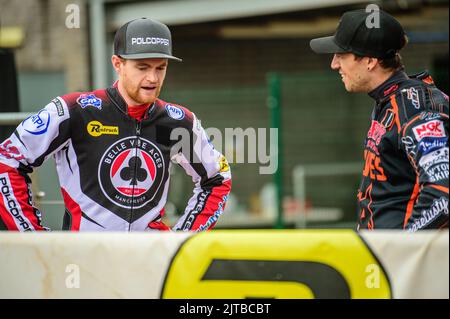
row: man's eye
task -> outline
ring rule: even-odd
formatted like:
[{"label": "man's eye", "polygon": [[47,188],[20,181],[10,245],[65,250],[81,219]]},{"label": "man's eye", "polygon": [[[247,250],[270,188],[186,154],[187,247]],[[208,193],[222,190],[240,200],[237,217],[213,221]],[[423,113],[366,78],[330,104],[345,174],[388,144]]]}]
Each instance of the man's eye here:
[{"label": "man's eye", "polygon": [[142,71],[147,69],[145,68],[147,67],[138,67],[138,69]]}]

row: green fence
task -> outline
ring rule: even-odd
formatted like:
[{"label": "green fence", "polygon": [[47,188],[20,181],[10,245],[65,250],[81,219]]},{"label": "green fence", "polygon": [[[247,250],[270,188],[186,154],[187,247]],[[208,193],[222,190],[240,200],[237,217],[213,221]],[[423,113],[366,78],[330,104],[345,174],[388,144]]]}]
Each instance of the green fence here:
[{"label": "green fence", "polygon": [[[363,143],[369,124],[373,101],[365,94],[347,94],[338,75],[332,71],[323,73],[287,74],[278,74],[280,85],[281,132],[283,149],[281,156],[283,160],[283,192],[286,197],[293,196],[292,173],[296,165],[355,162],[362,161]],[[267,106],[267,100],[270,90],[266,82],[259,86],[247,87],[241,86],[209,89],[205,88],[164,91],[164,99],[184,105],[194,111],[201,120],[204,127],[217,127],[223,132],[225,128],[268,128],[271,124],[270,112]],[[307,206],[339,208],[345,213],[341,222],[352,224],[356,219],[356,192],[359,176],[325,176],[306,179],[307,187]],[[233,185],[233,193],[237,198],[240,206],[249,214],[262,214],[264,209],[261,191],[265,185],[273,182],[274,177],[270,175],[260,175],[258,170],[259,164],[243,163],[232,163]],[[191,194],[185,192],[182,200],[179,194],[171,193],[171,200],[177,201],[177,206],[182,206]],[[185,179],[186,185],[185,189],[190,191],[190,179]]]}]

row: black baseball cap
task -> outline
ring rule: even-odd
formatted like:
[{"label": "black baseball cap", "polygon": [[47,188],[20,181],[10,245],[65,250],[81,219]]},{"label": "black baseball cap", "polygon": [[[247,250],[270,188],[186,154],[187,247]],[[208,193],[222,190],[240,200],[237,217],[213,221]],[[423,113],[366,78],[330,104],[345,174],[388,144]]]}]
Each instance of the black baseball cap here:
[{"label": "black baseball cap", "polygon": [[114,42],[114,54],[126,59],[160,58],[165,58],[179,61],[183,60],[172,55],[172,44],[171,33],[168,27],[164,24],[158,21],[146,18],[139,18],[126,23],[116,32]]},{"label": "black baseball cap", "polygon": [[342,16],[338,26],[334,35],[332,36],[317,38],[310,41],[310,46],[313,51],[317,53],[345,53],[349,52],[361,56],[365,56],[383,59],[392,57],[406,45],[405,33],[400,23],[393,17],[382,10],[368,11],[363,9],[345,12]]}]

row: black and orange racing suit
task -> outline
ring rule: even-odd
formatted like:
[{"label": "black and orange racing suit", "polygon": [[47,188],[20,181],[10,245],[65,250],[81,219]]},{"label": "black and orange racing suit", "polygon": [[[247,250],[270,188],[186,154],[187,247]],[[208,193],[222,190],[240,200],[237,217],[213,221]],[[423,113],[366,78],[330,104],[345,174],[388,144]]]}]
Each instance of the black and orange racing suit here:
[{"label": "black and orange racing suit", "polygon": [[410,77],[401,69],[369,94],[376,102],[372,115],[371,125],[366,138],[364,154],[365,163],[358,195],[359,216],[358,229],[380,229],[384,228],[403,229],[413,232],[423,229],[448,227],[449,169],[449,119],[448,96],[436,87],[432,78],[425,72]]}]

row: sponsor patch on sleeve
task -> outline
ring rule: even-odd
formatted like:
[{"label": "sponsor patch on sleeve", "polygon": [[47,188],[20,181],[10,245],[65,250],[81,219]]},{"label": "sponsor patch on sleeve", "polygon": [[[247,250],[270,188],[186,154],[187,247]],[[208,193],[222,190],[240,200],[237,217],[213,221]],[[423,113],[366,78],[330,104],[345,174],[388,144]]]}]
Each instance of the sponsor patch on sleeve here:
[{"label": "sponsor patch on sleeve", "polygon": [[406,92],[407,98],[416,109],[420,109],[420,106],[419,93],[417,89],[413,87],[412,87],[405,90]]},{"label": "sponsor patch on sleeve", "polygon": [[170,117],[176,120],[182,120],[185,116],[185,111],[180,108],[176,106],[169,104],[168,103],[165,107],[165,108],[167,112]]},{"label": "sponsor patch on sleeve", "polygon": [[55,104],[57,111],[58,116],[60,116],[60,117],[64,115],[64,109],[62,104],[60,100],[56,98],[51,101]]},{"label": "sponsor patch on sleeve", "polygon": [[0,155],[6,157],[7,159],[11,159],[12,158],[18,161],[24,159],[25,157],[26,156],[22,155],[17,147],[13,145],[12,141],[10,139],[6,139],[1,145],[0,143]]},{"label": "sponsor patch on sleeve", "polygon": [[413,225],[407,228],[409,232],[415,232],[423,228],[428,225],[435,220],[438,216],[443,214],[448,216],[448,199],[442,196],[441,198],[433,200],[431,207],[422,211],[421,217],[416,219]]},{"label": "sponsor patch on sleeve", "polygon": [[425,137],[419,142],[418,146],[420,153],[421,151],[423,155],[425,155],[440,148],[446,147],[448,139],[447,137]]},{"label": "sponsor patch on sleeve", "polygon": [[449,149],[450,148],[446,147],[445,148],[441,148],[431,152],[429,154],[425,155],[419,160],[419,164],[425,171],[429,170],[432,166],[443,163],[448,163],[449,159]]},{"label": "sponsor patch on sleeve", "polygon": [[428,137],[445,137],[445,131],[444,126],[442,121],[438,120],[433,120],[423,123],[422,123],[416,126],[412,129],[417,141],[421,141],[423,138]]},{"label": "sponsor patch on sleeve", "polygon": [[220,166],[220,172],[225,172],[229,171],[229,165],[226,158],[224,157],[226,156],[221,155],[219,164]]},{"label": "sponsor patch on sleeve", "polygon": [[41,109],[37,114],[30,116],[24,120],[21,124],[21,125],[25,131],[31,134],[36,135],[40,135],[46,133],[48,129],[50,122],[50,113],[45,109]]}]

